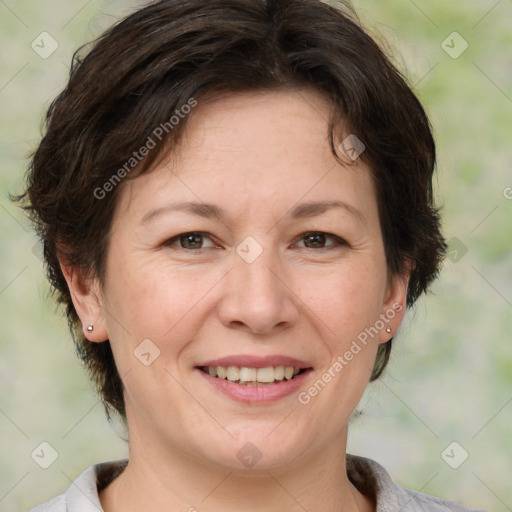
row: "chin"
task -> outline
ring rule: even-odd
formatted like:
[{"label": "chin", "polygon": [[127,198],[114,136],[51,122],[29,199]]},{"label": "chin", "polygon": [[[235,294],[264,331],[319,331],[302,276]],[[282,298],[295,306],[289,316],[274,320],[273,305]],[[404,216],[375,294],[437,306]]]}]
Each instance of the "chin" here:
[{"label": "chin", "polygon": [[287,432],[273,433],[268,436],[269,428],[246,428],[237,435],[231,438],[216,442],[210,438],[207,445],[198,450],[212,463],[217,466],[221,466],[228,470],[240,472],[253,472],[272,470],[286,466],[294,461],[307,448],[304,436],[299,436],[295,433]]}]

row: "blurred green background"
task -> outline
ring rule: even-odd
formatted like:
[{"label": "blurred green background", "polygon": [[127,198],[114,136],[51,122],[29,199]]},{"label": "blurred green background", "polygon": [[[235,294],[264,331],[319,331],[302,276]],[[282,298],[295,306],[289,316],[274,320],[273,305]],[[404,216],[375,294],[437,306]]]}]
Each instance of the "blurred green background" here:
[{"label": "blurred green background", "polygon": [[[437,198],[443,209],[444,229],[451,251],[438,281],[407,318],[396,340],[391,364],[383,380],[370,386],[361,403],[363,415],[354,420],[349,435],[349,451],[373,458],[385,466],[400,485],[496,512],[512,510],[512,435],[511,321],[512,301],[512,197],[511,148],[512,78],[512,1],[360,0],[353,2],[365,26],[393,53],[397,65],[409,78],[430,114],[438,145]],[[80,44],[90,40],[141,2],[89,0],[0,0],[0,159],[1,163],[0,186],[1,265],[0,270],[0,511],[25,510],[65,490],[81,471],[94,462],[127,456],[126,444],[118,437],[120,426],[108,424],[100,404],[75,357],[65,320],[51,300],[34,234],[22,212],[7,200],[7,193],[20,191],[28,156],[38,144],[43,113],[66,82],[72,52]],[[58,459],[47,469],[41,469],[30,455],[44,440],[58,451]],[[43,55],[52,49],[50,38],[37,54],[30,44],[46,31],[59,45],[51,55]]]}]

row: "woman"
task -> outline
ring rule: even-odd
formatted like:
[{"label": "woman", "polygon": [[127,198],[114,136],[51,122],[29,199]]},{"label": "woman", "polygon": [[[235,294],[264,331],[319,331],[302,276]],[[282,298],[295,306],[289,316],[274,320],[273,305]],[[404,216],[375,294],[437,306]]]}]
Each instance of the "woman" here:
[{"label": "woman", "polygon": [[431,191],[435,149],[427,117],[416,97],[378,47],[347,11],[316,0],[161,1],[150,4],[107,31],[84,59],[76,58],[68,85],[50,108],[46,133],[33,158],[24,198],[43,239],[50,279],[66,311],[79,351],[110,413],[115,411],[127,423],[130,460],[98,464],[86,470],[66,493],[33,510],[105,511],[166,510],[322,510],[326,511],[471,510],[458,504],[398,487],[382,467],[368,459],[346,455],[348,421],[368,382],[379,377],[387,364],[393,339],[406,311],[434,280],[446,249]]}]

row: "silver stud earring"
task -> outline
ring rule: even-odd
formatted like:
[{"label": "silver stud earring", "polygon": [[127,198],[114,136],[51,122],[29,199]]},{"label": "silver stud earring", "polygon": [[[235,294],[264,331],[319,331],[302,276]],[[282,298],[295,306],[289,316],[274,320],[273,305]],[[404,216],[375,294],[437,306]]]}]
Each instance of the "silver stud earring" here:
[{"label": "silver stud earring", "polygon": [[387,325],[386,331],[387,333],[391,333],[391,328],[388,326]]},{"label": "silver stud earring", "polygon": [[94,330],[94,326],[91,324],[89,324],[86,329],[87,329],[87,332],[92,332]]}]

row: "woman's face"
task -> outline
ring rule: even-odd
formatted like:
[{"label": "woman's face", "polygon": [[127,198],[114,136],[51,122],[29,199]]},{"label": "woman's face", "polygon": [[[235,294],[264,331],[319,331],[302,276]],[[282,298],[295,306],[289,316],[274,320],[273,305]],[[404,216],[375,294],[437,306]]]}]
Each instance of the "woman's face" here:
[{"label": "woman's face", "polygon": [[[315,92],[242,93],[198,105],[191,113],[186,135],[175,157],[146,174],[123,183],[109,241],[106,278],[99,297],[101,310],[89,302],[89,312],[98,311],[93,342],[109,338],[124,386],[132,453],[166,454],[230,468],[258,467],[275,468],[345,448],[346,425],[369,380],[378,345],[392,337],[403,315],[407,280],[388,279],[374,187],[367,167],[359,160],[356,166],[341,166],[331,154],[327,136],[328,104]],[[291,370],[276,367],[301,368],[301,373],[289,381]],[[274,383],[249,384],[255,378]]]}]

